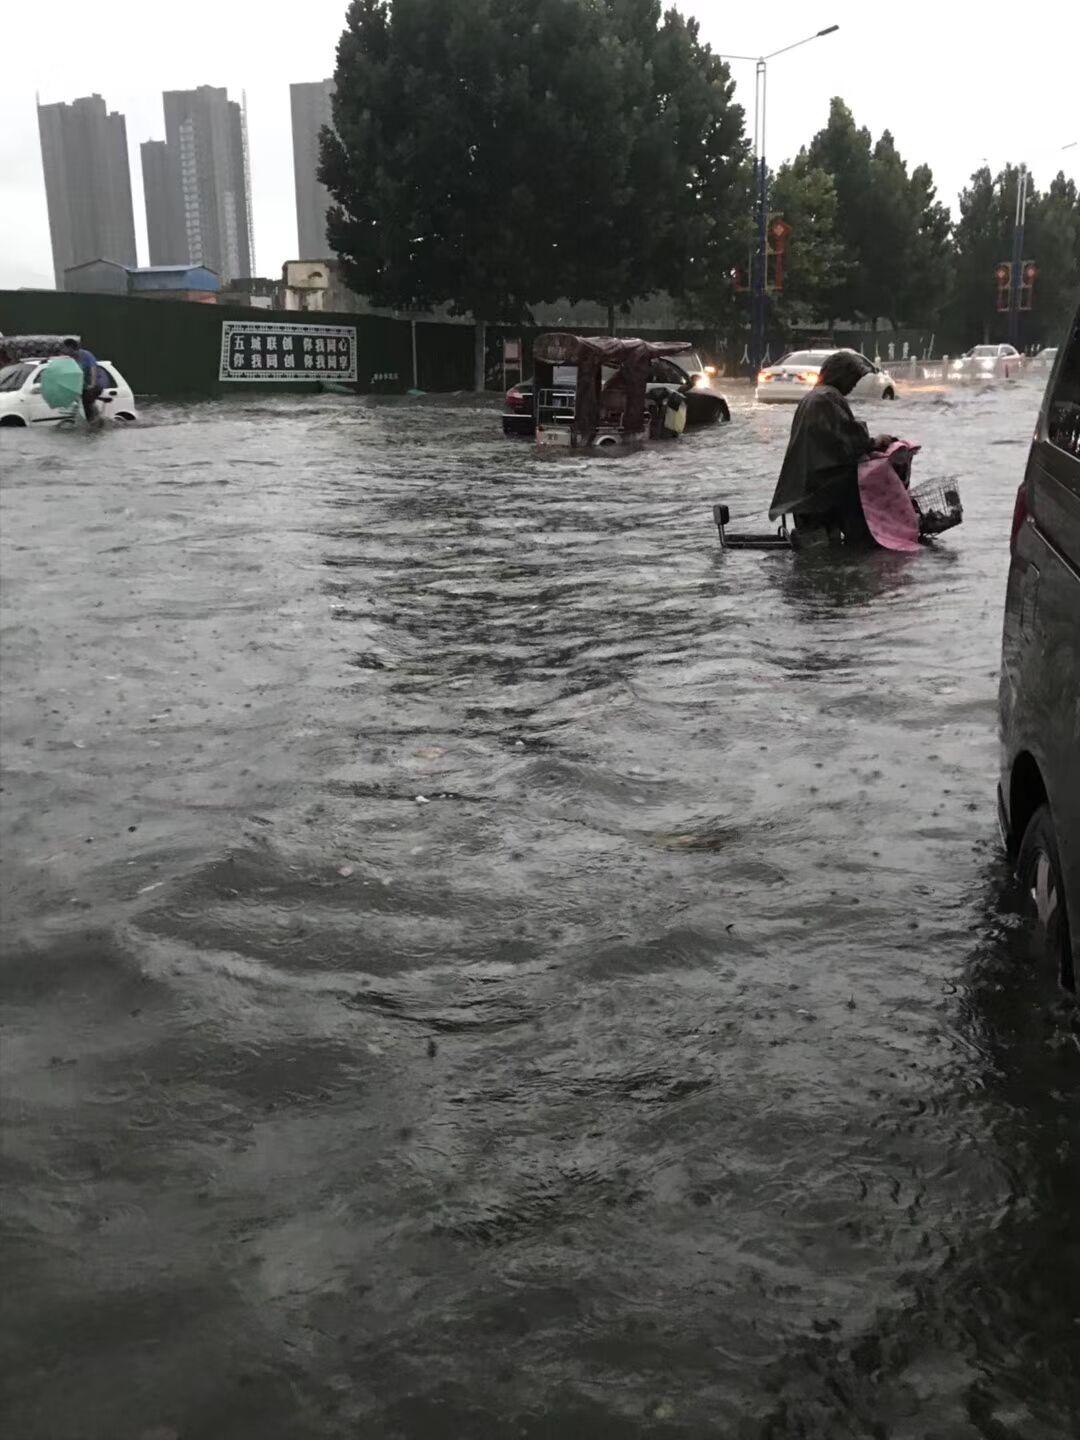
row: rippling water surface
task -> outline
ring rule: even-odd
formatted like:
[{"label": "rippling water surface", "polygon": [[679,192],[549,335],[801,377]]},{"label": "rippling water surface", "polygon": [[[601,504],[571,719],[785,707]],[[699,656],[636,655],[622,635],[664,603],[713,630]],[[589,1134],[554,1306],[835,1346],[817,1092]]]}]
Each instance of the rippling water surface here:
[{"label": "rippling water surface", "polygon": [[1062,1440],[1080,1433],[1077,1064],[1047,993],[1033,977],[995,832],[996,676],[1010,513],[1038,400],[1034,388],[911,395],[867,418],[924,444],[915,478],[958,477],[967,521],[920,555],[827,559],[717,550],[711,501],[756,518],[767,504],[792,412],[735,403],[732,425],[624,457],[545,457],[497,435],[496,411],[465,401],[272,400],[150,410],[131,432],[3,433],[5,1318],[6,1432],[16,1440],[310,1440],[320,1437],[763,1437]]}]

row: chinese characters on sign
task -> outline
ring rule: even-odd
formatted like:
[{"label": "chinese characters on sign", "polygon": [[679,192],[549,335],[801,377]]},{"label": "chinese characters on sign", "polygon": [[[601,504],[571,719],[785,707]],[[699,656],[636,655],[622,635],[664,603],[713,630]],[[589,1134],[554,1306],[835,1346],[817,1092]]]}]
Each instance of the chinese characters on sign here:
[{"label": "chinese characters on sign", "polygon": [[223,321],[219,378],[223,381],[265,381],[333,378],[340,381],[357,381],[356,327],[312,324],[247,321]]}]

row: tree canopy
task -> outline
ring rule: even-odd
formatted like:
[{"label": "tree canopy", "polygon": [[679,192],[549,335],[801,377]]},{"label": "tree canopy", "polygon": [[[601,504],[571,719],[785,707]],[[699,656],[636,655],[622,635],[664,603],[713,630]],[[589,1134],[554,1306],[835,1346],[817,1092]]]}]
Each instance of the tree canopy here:
[{"label": "tree canopy", "polygon": [[[1008,165],[994,177],[987,166],[975,171],[959,200],[959,216],[954,230],[955,284],[947,306],[953,328],[976,339],[1004,338],[1005,319],[997,310],[994,267],[1012,258],[1012,241],[1020,167]],[[1032,260],[1038,267],[1030,313],[1022,316],[1021,340],[1031,336],[1043,341],[1051,340],[1064,323],[1080,289],[1080,203],[1075,182],[1059,173],[1044,194],[1029,177],[1023,254],[1021,260]]]},{"label": "tree canopy", "polygon": [[[351,0],[338,50],[332,127],[322,131],[320,176],[333,196],[327,231],[348,283],[376,303],[421,311],[444,306],[485,320],[524,321],[536,303],[587,300],[619,309],[660,291],[679,299],[688,315],[734,332],[747,322],[746,294],[736,281],[751,248],[753,175],[744,124],[727,66],[701,39],[697,21],[645,0]],[[874,138],[837,96],[824,126],[772,178],[769,209],[790,224],[783,290],[772,297],[772,320],[782,328],[855,320],[946,329],[967,343],[1004,328],[996,310],[994,267],[1010,256],[1017,169],[975,171],[952,221],[926,164],[909,165],[889,130]],[[1080,286],[1080,207],[1075,183],[1058,174],[1044,194],[1031,187],[1024,256],[1040,267],[1027,333],[1043,336]]]},{"label": "tree canopy", "polygon": [[[911,172],[887,129],[875,143],[866,127],[858,127],[849,108],[839,97],[832,99],[828,121],[796,159],[777,176],[777,210],[784,208],[794,178],[813,173],[829,178],[836,198],[830,230],[828,217],[819,217],[802,242],[810,241],[812,255],[803,258],[796,222],[792,246],[791,278],[798,284],[806,267],[815,279],[803,297],[823,318],[884,317],[893,324],[926,324],[937,314],[951,283],[950,214],[937,199],[930,167],[921,164]],[[821,254],[829,257],[826,264],[819,263]]]},{"label": "tree canopy", "polygon": [[352,0],[338,50],[332,130],[323,131],[320,175],[333,197],[327,232],[351,286],[381,303],[418,309],[443,304],[492,320],[526,317],[530,304],[563,296],[596,299],[620,306],[661,288],[679,294],[708,266],[735,226],[734,199],[744,157],[743,120],[726,67],[700,41],[697,24],[672,10],[662,17],[659,0],[393,0]]}]

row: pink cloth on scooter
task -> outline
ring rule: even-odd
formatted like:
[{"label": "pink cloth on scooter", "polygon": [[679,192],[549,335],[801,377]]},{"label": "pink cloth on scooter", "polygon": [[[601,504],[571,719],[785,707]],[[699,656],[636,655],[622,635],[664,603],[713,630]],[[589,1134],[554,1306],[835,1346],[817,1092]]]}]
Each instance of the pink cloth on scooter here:
[{"label": "pink cloth on scooter", "polygon": [[908,492],[891,461],[891,457],[901,458],[900,452],[904,452],[904,458],[914,453],[919,447],[895,440],[886,452],[872,452],[858,466],[859,494],[864,517],[871,534],[877,544],[892,551],[911,552],[920,549],[918,516]]}]

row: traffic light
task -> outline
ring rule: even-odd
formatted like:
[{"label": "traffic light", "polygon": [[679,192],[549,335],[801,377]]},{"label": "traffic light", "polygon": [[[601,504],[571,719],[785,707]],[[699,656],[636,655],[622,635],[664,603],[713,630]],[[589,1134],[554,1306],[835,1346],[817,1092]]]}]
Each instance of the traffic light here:
[{"label": "traffic light", "polygon": [[1024,311],[1030,311],[1032,307],[1033,288],[1038,271],[1037,265],[1031,261],[1022,263],[1019,299],[1019,310]]},{"label": "traffic light", "polygon": [[1012,262],[1002,262],[995,268],[995,276],[997,288],[997,301],[996,308],[999,313],[1008,312],[1011,308],[1010,303],[1012,284]]},{"label": "traffic light", "polygon": [[773,289],[782,293],[787,242],[792,232],[792,227],[779,215],[774,215],[770,221],[767,232],[769,245],[769,252],[773,257],[774,263],[773,268],[774,280]]}]

